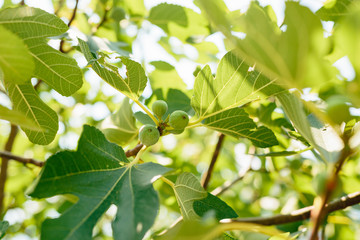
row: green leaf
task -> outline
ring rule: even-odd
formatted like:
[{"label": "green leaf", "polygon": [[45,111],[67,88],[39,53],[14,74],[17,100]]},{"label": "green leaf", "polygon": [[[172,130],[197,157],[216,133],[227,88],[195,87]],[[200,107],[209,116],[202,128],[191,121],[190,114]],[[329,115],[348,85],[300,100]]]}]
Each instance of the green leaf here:
[{"label": "green leaf", "polygon": [[125,98],[122,103],[118,111],[107,118],[103,122],[101,126],[102,131],[105,135],[108,140],[112,142],[116,143],[120,145],[125,145],[135,138],[137,136],[138,132],[136,125],[135,119],[132,112],[131,105],[128,98]]},{"label": "green leaf", "polygon": [[35,121],[32,120],[28,118],[27,117],[24,113],[15,110],[11,110],[7,108],[0,105],[0,119],[6,120],[16,125],[18,125],[21,127],[26,128],[32,130],[42,130],[36,125]]},{"label": "green leaf", "polygon": [[215,211],[215,215],[217,220],[220,220],[228,218],[234,218],[238,217],[238,216],[234,210],[219,198],[209,193],[208,193],[207,197],[203,199],[195,201],[193,205],[194,210],[198,216],[199,215],[201,217],[205,215],[208,211]]},{"label": "green leaf", "polygon": [[186,85],[182,80],[178,74],[175,68],[175,67],[168,63],[163,61],[152,61],[154,62],[150,62],[156,69],[149,74],[150,83],[153,90],[160,89],[162,89],[163,95],[167,95],[170,88],[182,90],[186,90]]},{"label": "green leaf", "polygon": [[22,40],[10,31],[0,25],[1,38],[0,43],[0,68],[2,71],[4,80],[14,83],[19,84],[29,81],[33,73],[35,66],[31,55],[27,47]]},{"label": "green leaf", "polygon": [[12,101],[14,110],[22,113],[29,119],[33,120],[37,128],[42,130],[32,130],[24,127],[22,128],[26,134],[30,141],[37,144],[46,145],[53,141],[58,129],[58,117],[56,113],[39,98],[31,83],[28,83],[20,85],[10,83],[6,83],[6,88],[11,101]]},{"label": "green leaf", "polygon": [[260,147],[268,147],[273,146],[279,144],[273,132],[269,129],[263,126],[258,128],[254,122],[244,110],[240,108],[233,108],[220,113],[219,113],[204,120],[204,125],[207,127],[231,136],[237,138],[244,137],[249,139],[255,146]]},{"label": "green leaf", "polygon": [[308,151],[312,149],[312,147],[309,147],[311,148],[307,148],[299,151],[287,151],[275,152],[271,152],[263,154],[253,154],[254,156],[271,157],[279,157],[290,156],[297,155],[306,151]]},{"label": "green leaf", "polygon": [[161,3],[151,9],[148,19],[150,22],[160,27],[171,36],[174,36],[178,38],[183,41],[186,41],[189,37],[194,36],[202,35],[204,36],[210,34],[208,24],[205,18],[201,15],[188,8],[182,7],[182,6],[164,3]]},{"label": "green leaf", "polygon": [[222,58],[217,69],[216,79],[215,80],[208,65],[207,65],[199,72],[195,80],[194,91],[194,95],[191,102],[193,108],[199,115],[200,119],[204,119],[238,106],[245,104],[252,101],[268,97],[284,90],[280,86],[274,85],[275,79],[271,80],[267,78],[259,72],[255,70],[249,70],[249,66],[241,59],[237,55],[235,51],[230,51]]},{"label": "green leaf", "polygon": [[148,124],[155,126],[156,126],[156,123],[150,118],[152,117],[148,117],[150,116],[146,114],[143,112],[139,111],[135,113],[134,112],[134,117],[140,122],[145,125]]},{"label": "green leaf", "polygon": [[[20,7],[14,8],[8,8],[0,11],[0,24],[1,24],[15,33],[19,35],[22,39],[33,38],[43,38],[60,35],[68,30],[68,26],[59,18],[40,9],[24,6]],[[28,30],[31,29],[31,31]]]},{"label": "green leaf", "polygon": [[343,146],[341,140],[334,130],[329,127],[325,127],[323,123],[322,123],[311,114],[308,118],[304,111],[302,102],[294,95],[290,93],[283,93],[276,96],[281,104],[284,111],[288,118],[290,119],[294,126],[301,135],[308,142],[317,150],[320,152],[322,159],[326,161],[333,162],[337,159],[339,152]]},{"label": "green leaf", "polygon": [[96,128],[85,125],[78,144],[78,148],[76,152],[67,151],[59,152],[48,159],[36,184],[31,194],[32,197],[45,198],[61,194],[72,194],[78,197],[78,202],[71,207],[58,218],[45,220],[42,227],[42,239],[60,240],[81,239],[92,239],[92,229],[98,220],[113,203],[117,206],[118,211],[112,225],[114,239],[142,239],[145,233],[152,225],[159,209],[159,201],[156,193],[152,186],[152,182],[158,177],[170,170],[160,165],[152,163],[146,163],[133,166],[127,165],[128,161],[122,148],[107,141],[104,135]]},{"label": "green leaf", "polygon": [[184,220],[192,220],[200,218],[196,213],[193,207],[194,201],[206,198],[207,192],[204,190],[199,181],[192,173],[185,172],[179,175],[175,183],[174,190],[177,201],[180,207],[182,216],[183,216]]},{"label": "green leaf", "polygon": [[145,73],[143,69],[140,64],[127,58],[123,57],[120,58],[122,62],[126,67],[127,71],[127,78],[123,78],[117,71],[114,71],[115,66],[102,66],[96,59],[91,52],[86,42],[78,38],[80,47],[87,61],[91,62],[92,67],[95,72],[103,79],[112,86],[121,92],[128,97],[133,100],[137,100],[146,86],[147,80]]},{"label": "green leaf", "polygon": [[3,238],[5,234],[7,229],[8,229],[9,225],[9,222],[5,221],[1,221],[0,224],[0,239],[1,239]]},{"label": "green leaf", "polygon": [[47,45],[46,38],[48,37],[60,35],[68,30],[68,26],[60,19],[54,15],[39,9],[23,6],[24,7],[10,8],[0,11],[0,25],[2,25],[23,39],[29,50],[33,58],[35,65],[35,69],[34,76],[42,80],[61,94],[65,96],[69,96],[78,90],[82,85],[82,73],[75,60],[72,58],[58,51]]},{"label": "green leaf", "polygon": [[176,110],[181,110],[186,112],[190,115],[194,115],[194,111],[191,106],[191,101],[190,99],[184,92],[177,89],[169,89],[166,100],[168,104],[168,113],[171,113]]},{"label": "green leaf", "polygon": [[353,0],[335,0],[335,4],[329,7],[330,6],[325,5],[316,12],[316,15],[320,17],[322,20],[327,21],[336,21],[345,16],[348,15],[351,10],[351,4],[357,2]]}]

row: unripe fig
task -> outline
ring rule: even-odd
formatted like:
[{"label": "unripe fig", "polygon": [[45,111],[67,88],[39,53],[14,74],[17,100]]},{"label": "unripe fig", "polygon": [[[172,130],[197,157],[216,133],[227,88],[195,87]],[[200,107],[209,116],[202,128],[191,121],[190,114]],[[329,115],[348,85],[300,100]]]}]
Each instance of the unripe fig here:
[{"label": "unripe fig", "polygon": [[179,130],[183,129],[187,126],[189,121],[189,117],[188,117],[187,113],[181,110],[177,110],[172,113],[171,114],[169,119],[169,123],[171,127],[177,130]]},{"label": "unripe fig", "polygon": [[327,101],[328,105],[326,110],[328,115],[335,123],[340,124],[343,122],[347,122],[347,121],[351,120],[351,115],[349,111],[349,107],[346,103],[346,99],[342,96],[331,96]]},{"label": "unripe fig", "polygon": [[152,105],[152,110],[154,114],[160,118],[167,112],[168,108],[168,106],[166,102],[162,100],[159,100],[155,101]]},{"label": "unripe fig", "polygon": [[169,130],[169,132],[176,135],[180,134],[184,132],[184,129],[175,129],[173,130]]},{"label": "unripe fig", "polygon": [[140,129],[139,138],[142,144],[146,145],[144,146],[149,146],[153,145],[158,142],[160,135],[159,131],[158,130],[155,126],[151,125],[145,125]]}]

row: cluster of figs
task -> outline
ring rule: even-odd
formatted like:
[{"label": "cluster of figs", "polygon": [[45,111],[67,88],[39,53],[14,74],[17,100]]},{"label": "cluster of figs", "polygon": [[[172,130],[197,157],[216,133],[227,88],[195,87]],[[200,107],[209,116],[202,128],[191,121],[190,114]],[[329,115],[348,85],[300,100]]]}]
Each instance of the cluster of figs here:
[{"label": "cluster of figs", "polygon": [[162,120],[164,115],[168,110],[168,106],[166,102],[162,100],[156,100],[152,105],[152,110],[154,114],[159,121],[158,127],[150,124],[147,124],[141,127],[139,134],[139,138],[140,142],[146,146],[151,146],[158,142],[160,136],[169,133],[178,134],[182,133],[189,122],[189,117],[187,113],[181,110],[177,110],[171,113],[164,121]]}]

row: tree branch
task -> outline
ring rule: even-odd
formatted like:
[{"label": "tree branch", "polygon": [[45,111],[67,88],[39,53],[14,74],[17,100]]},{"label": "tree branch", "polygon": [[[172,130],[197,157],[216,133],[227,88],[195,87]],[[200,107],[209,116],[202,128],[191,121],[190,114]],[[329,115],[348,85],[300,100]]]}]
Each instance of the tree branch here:
[{"label": "tree branch", "polygon": [[12,154],[11,152],[4,151],[0,151],[0,157],[7,158],[9,160],[14,160],[24,164],[32,164],[41,167],[44,165],[44,162],[36,160],[32,158],[26,158]]},{"label": "tree branch", "polygon": [[[310,218],[311,212],[316,206],[309,206],[304,208],[296,210],[290,214],[284,215],[277,215],[269,217],[264,217],[242,218],[230,220],[236,222],[240,222],[255,223],[265,225],[279,225],[294,222],[305,220]],[[335,211],[344,209],[350,206],[360,203],[360,191],[358,192],[352,193],[330,203],[325,205],[324,210],[325,214],[327,214]]]},{"label": "tree branch", "polygon": [[[7,174],[8,164],[9,158],[2,156],[1,155],[2,159],[0,177],[0,214],[2,214],[3,208],[4,207],[3,205],[5,193],[4,191],[5,189],[5,185],[7,178]],[[16,136],[18,132],[18,127],[15,125],[11,125],[11,130],[7,141],[4,148],[6,152],[11,152]]]},{"label": "tree branch", "polygon": [[[76,16],[76,14],[78,7],[79,0],[76,0],[75,6],[71,17],[67,25],[68,25],[69,28],[70,26],[74,20]],[[63,38],[60,42],[60,44],[59,51],[63,53],[65,53],[68,51],[65,51],[63,47],[64,47],[64,41]]]},{"label": "tree branch", "polygon": [[205,174],[202,180],[203,183],[202,184],[204,189],[207,189],[208,184],[211,178],[214,167],[219,155],[220,151],[225,135],[221,133],[218,138],[218,142],[217,143],[214,151],[212,157],[209,167],[209,168]]},{"label": "tree branch", "polygon": [[326,215],[325,207],[331,196],[336,187],[338,179],[338,175],[343,165],[348,158],[352,153],[352,151],[348,144],[349,137],[345,133],[343,136],[344,147],[338,160],[334,167],[333,173],[331,175],[329,179],[327,179],[324,192],[321,196],[315,198],[314,203],[314,208],[311,212],[311,219],[313,223],[311,235],[310,240],[318,240],[318,231],[322,222]]},{"label": "tree branch", "polygon": [[127,157],[136,156],[139,151],[140,151],[143,146],[143,144],[139,144],[132,149],[130,149],[125,152],[126,156]]}]

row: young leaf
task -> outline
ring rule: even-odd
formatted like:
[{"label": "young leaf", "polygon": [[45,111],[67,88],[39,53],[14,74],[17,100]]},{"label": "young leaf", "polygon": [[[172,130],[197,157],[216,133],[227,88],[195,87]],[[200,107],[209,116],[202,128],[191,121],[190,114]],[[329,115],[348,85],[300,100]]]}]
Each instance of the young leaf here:
[{"label": "young leaf", "polygon": [[193,205],[194,210],[200,217],[204,216],[207,212],[212,210],[215,211],[215,216],[217,220],[220,220],[228,218],[234,218],[238,217],[238,216],[234,210],[219,198],[209,193],[208,193],[207,197],[203,199],[199,200],[196,200]]},{"label": "young leaf", "polygon": [[27,128],[22,128],[31,142],[38,144],[45,145],[49,144],[54,138],[57,132],[58,128],[58,117],[56,113],[40,99],[33,87],[30,83],[19,85],[11,83],[7,83],[6,87],[9,96],[11,100],[14,105],[14,110],[18,111],[24,114],[29,119],[33,120],[39,130],[34,130]]},{"label": "young leaf", "polygon": [[103,121],[101,127],[107,139],[112,142],[122,145],[126,144],[137,136],[138,131],[136,127],[135,120],[128,97],[123,100],[122,104],[117,112],[113,114]]},{"label": "young leaf", "polygon": [[15,110],[11,110],[7,108],[0,105],[0,119],[6,120],[12,123],[21,126],[19,127],[27,128],[31,130],[35,130],[40,131],[41,129],[36,125],[35,121],[32,120],[28,118],[27,117],[24,113]]},{"label": "young leaf", "polygon": [[90,51],[88,46],[86,42],[80,39],[78,39],[80,47],[87,61],[91,63],[93,70],[103,79],[112,86],[121,92],[128,97],[133,100],[137,100],[146,86],[147,80],[145,73],[143,69],[140,64],[125,57],[121,57],[122,63],[126,66],[127,72],[127,78],[123,78],[117,71],[114,71],[114,66],[111,68],[104,66],[100,65],[97,60]]},{"label": "young leaf", "polygon": [[35,69],[34,76],[41,79],[58,92],[65,96],[69,96],[78,90],[82,85],[82,74],[80,69],[74,59],[58,51],[47,45],[46,38],[48,37],[61,35],[68,30],[68,26],[60,19],[54,15],[39,9],[23,6],[24,7],[12,8],[8,8],[0,11],[0,24],[20,37],[25,43],[27,45],[35,63]]},{"label": "young leaf", "polygon": [[269,129],[263,126],[258,128],[254,122],[244,110],[240,108],[233,108],[220,113],[219,113],[204,120],[204,125],[207,127],[231,136],[237,138],[244,137],[249,139],[255,146],[260,147],[268,147],[273,146],[279,144],[273,132]]},{"label": "young leaf", "polygon": [[182,216],[183,216],[184,220],[191,220],[198,219],[199,217],[194,210],[193,205],[194,201],[202,199],[207,196],[207,192],[204,190],[199,181],[192,173],[185,172],[180,175],[177,179],[174,188],[175,195],[178,203],[180,207]]},{"label": "young leaf", "polygon": [[92,229],[103,213],[113,204],[117,205],[118,211],[112,226],[115,239],[142,239],[145,233],[152,225],[159,209],[159,201],[156,193],[152,186],[152,182],[159,176],[170,170],[157,164],[151,163],[146,163],[134,166],[126,165],[128,161],[122,148],[115,144],[108,142],[103,134],[95,128],[85,125],[78,144],[77,152],[64,151],[51,156],[47,161],[36,185],[30,195],[37,198],[45,198],[61,194],[72,194],[78,197],[79,201],[58,218],[45,220],[42,227],[42,239],[61,240],[92,239]]},{"label": "young leaf", "polygon": [[10,31],[0,25],[1,38],[0,41],[0,68],[3,73],[5,82],[7,81],[18,84],[24,83],[27,81],[29,81],[33,73],[35,66],[31,55],[27,47],[22,40]]},{"label": "young leaf", "polygon": [[258,99],[265,98],[283,91],[281,87],[273,84],[275,79],[270,80],[257,71],[249,71],[249,65],[243,60],[238,57],[236,51],[230,51],[222,58],[217,69],[216,79],[215,80],[208,65],[207,65],[200,71],[195,80],[194,91],[194,95],[191,101],[192,106],[198,114],[201,120],[230,109]]}]

